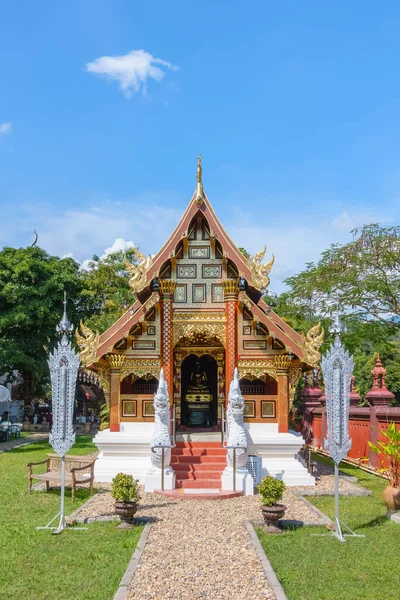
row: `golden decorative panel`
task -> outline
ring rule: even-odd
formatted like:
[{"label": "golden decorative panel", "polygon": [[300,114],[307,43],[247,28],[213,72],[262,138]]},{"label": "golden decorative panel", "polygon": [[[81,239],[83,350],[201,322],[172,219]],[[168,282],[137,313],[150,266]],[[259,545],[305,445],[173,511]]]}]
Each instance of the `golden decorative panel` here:
[{"label": "golden decorative panel", "polygon": [[219,340],[225,346],[226,330],[225,322],[199,322],[185,323],[179,322],[174,324],[174,329],[173,340],[174,346],[183,338],[194,344],[201,343],[215,339]]},{"label": "golden decorative panel", "polygon": [[176,285],[176,281],[164,279],[160,279],[159,282],[159,289],[161,294],[164,295],[171,295],[174,293]]},{"label": "golden decorative panel", "polygon": [[109,368],[99,367],[97,370],[97,376],[101,384],[103,390],[105,394],[110,392],[110,370]]},{"label": "golden decorative panel", "polygon": [[137,401],[135,400],[123,400],[122,403],[122,416],[125,417],[137,417]]},{"label": "golden decorative panel", "polygon": [[92,364],[95,360],[97,355],[97,351],[99,343],[99,331],[94,332],[88,327],[83,324],[82,319],[80,322],[80,328],[83,335],[80,335],[77,327],[75,333],[75,337],[80,350],[79,356],[81,363],[85,366]]},{"label": "golden decorative panel", "polygon": [[240,291],[238,297],[239,301],[249,310],[251,310],[252,304],[251,300],[250,300],[245,291]]},{"label": "golden decorative panel", "polygon": [[275,365],[270,360],[250,359],[242,359],[238,361],[239,377],[249,379],[250,381],[256,379],[266,380],[266,375],[270,375],[273,379],[277,380],[277,374]]},{"label": "golden decorative panel", "polygon": [[277,369],[282,370],[288,370],[291,364],[291,359],[288,354],[280,354],[274,356],[274,362]]},{"label": "golden decorative panel", "polygon": [[156,358],[127,358],[120,372],[120,379],[123,379],[129,375],[133,375],[135,379],[141,378],[146,379],[150,379],[154,377],[159,379],[161,364],[160,359]]},{"label": "golden decorative panel", "polygon": [[276,405],[275,401],[271,400],[261,400],[261,417],[264,418],[276,418]]},{"label": "golden decorative panel", "polygon": [[288,374],[289,378],[289,409],[291,408],[293,403],[297,385],[302,371],[301,367],[293,364],[289,368]]},{"label": "golden decorative panel", "polygon": [[239,290],[238,279],[229,279],[222,282],[222,283],[224,290],[225,296],[228,295],[234,295],[238,294]]},{"label": "golden decorative panel", "polygon": [[107,357],[108,362],[110,365],[111,369],[116,369],[121,368],[124,364],[126,358],[126,354],[109,354]]}]

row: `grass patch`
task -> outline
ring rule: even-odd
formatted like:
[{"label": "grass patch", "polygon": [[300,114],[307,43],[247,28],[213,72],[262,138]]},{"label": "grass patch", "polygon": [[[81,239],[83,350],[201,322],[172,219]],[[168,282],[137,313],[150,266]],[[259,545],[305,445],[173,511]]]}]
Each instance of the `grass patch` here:
[{"label": "grass patch", "polygon": [[[277,537],[266,535],[260,527],[258,535],[269,559],[290,600],[398,600],[400,585],[400,546],[399,542],[400,528],[386,518],[386,509],[381,499],[382,491],[387,485],[387,481],[361,470],[354,466],[342,463],[339,469],[347,474],[358,477],[360,484],[374,492],[370,497],[340,497],[340,516],[355,532],[365,534],[365,538],[348,539],[347,543],[341,543],[332,537],[314,537],[312,533],[327,533],[325,528],[307,528],[288,531]],[[307,497],[313,504],[330,517],[334,518],[334,497]],[[318,457],[318,460],[331,464],[330,459]]]},{"label": "grass patch", "polygon": [[[0,527],[1,535],[0,558],[0,598],[16,598],[26,600],[111,600],[117,588],[144,527],[135,527],[131,530],[118,530],[115,523],[109,522],[88,525],[88,531],[66,531],[58,536],[52,536],[49,531],[36,531],[36,526],[43,526],[60,510],[60,490],[28,493],[28,471],[26,464],[44,459],[47,452],[54,452],[49,444],[43,441],[2,453],[0,459],[1,486],[0,491]],[[72,504],[70,488],[66,488],[65,510],[68,515],[89,498],[89,489],[76,490],[76,500]],[[97,450],[90,436],[77,436],[76,443],[71,450],[71,454],[84,455]]]}]

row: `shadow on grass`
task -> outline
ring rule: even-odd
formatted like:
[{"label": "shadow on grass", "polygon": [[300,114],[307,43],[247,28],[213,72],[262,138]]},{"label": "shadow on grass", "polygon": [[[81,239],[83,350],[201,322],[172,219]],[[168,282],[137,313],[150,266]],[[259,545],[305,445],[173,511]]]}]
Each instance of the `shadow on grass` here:
[{"label": "shadow on grass", "polygon": [[382,515],[375,518],[371,520],[366,523],[358,525],[355,529],[371,528],[377,526],[382,525],[388,521],[388,519],[386,515]]}]

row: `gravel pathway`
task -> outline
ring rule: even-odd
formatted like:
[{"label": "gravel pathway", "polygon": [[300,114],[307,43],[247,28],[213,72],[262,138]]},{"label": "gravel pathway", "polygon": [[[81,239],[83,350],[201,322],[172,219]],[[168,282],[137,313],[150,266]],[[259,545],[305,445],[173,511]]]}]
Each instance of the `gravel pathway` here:
[{"label": "gravel pathway", "polygon": [[244,525],[245,518],[261,518],[258,499],[246,497],[218,501],[198,500],[177,500],[154,494],[145,494],[137,516],[155,517],[147,543],[127,596],[128,600],[198,600],[202,599],[217,600],[272,600],[274,595],[270,588]]},{"label": "gravel pathway", "polygon": [[[151,519],[153,523],[148,540],[127,596],[128,600],[274,600],[274,595],[267,581],[244,524],[245,520],[258,521],[262,518],[258,495],[221,500],[176,500],[157,494],[145,494],[142,487],[137,517]],[[287,488],[282,501],[287,507],[284,520],[324,525],[325,521],[296,493],[312,489],[325,493],[334,493],[334,479],[331,467],[317,462],[318,471],[316,488]],[[102,491],[78,515],[79,520],[96,517],[115,518],[114,501],[110,492],[110,484],[95,483]],[[344,477],[340,477],[340,491],[344,493],[363,489]]]},{"label": "gravel pathway", "polygon": [[[260,521],[261,516],[259,496],[251,496],[222,500],[176,500],[157,494],[146,494],[141,490],[142,497],[137,516],[153,520],[149,538],[127,596],[128,600],[274,600],[274,595],[269,586],[244,524],[245,519]],[[290,490],[286,490],[282,502],[288,507],[284,519],[325,524],[317,514]],[[79,520],[90,517],[104,517],[109,518],[114,516],[114,501],[109,490],[109,484],[95,484],[104,489],[78,516]]]}]

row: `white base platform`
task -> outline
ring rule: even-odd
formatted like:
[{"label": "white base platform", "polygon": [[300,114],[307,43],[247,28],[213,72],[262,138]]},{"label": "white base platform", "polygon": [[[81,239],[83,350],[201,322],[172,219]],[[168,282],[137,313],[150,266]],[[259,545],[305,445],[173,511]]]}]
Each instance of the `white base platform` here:
[{"label": "white base platform", "polygon": [[[107,430],[100,432],[95,436],[94,441],[100,452],[99,456],[95,464],[95,481],[110,482],[115,475],[120,472],[131,474],[142,484],[146,484],[146,476],[151,473],[153,467],[150,457],[150,445],[154,424],[150,423],[121,423],[121,432],[111,432]],[[283,480],[289,486],[315,486],[315,480],[295,457],[304,443],[301,435],[293,432],[285,433],[279,433],[277,424],[254,423],[254,424],[245,423],[249,443],[248,454],[256,455],[262,458],[262,476],[271,475]],[[222,489],[232,489],[232,473],[226,473],[227,488],[221,480]],[[237,491],[250,485],[237,474]],[[206,440],[207,433],[203,434]]]},{"label": "white base platform", "polygon": [[[153,492],[162,489],[162,473],[161,469],[153,468],[147,474],[145,478],[145,492]],[[164,490],[171,490],[175,489],[175,481],[176,477],[174,471],[169,467],[164,469]]]},{"label": "white base platform", "polygon": [[[254,495],[254,481],[252,476],[246,468],[241,468],[236,470],[235,482],[236,486],[234,491],[242,491],[244,495]],[[221,478],[221,489],[224,491],[233,490],[233,471],[232,467],[227,466],[223,472]]]}]

